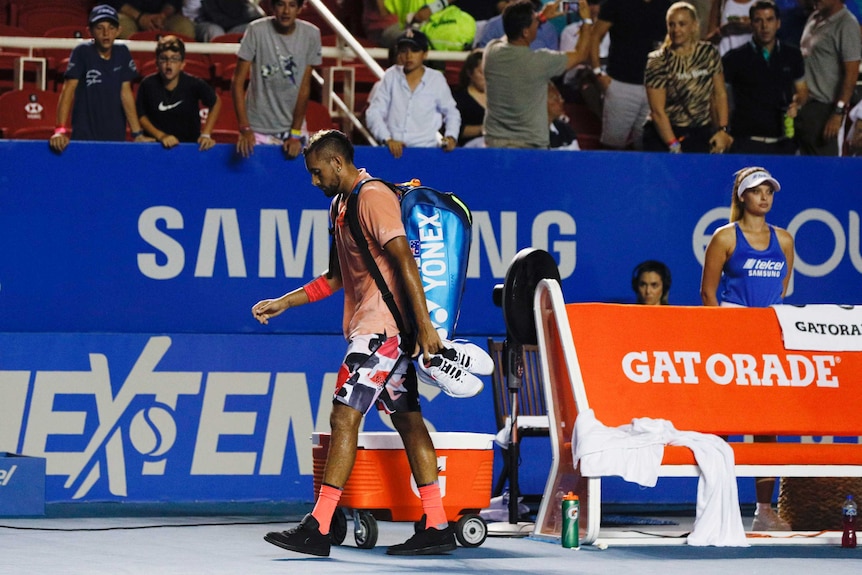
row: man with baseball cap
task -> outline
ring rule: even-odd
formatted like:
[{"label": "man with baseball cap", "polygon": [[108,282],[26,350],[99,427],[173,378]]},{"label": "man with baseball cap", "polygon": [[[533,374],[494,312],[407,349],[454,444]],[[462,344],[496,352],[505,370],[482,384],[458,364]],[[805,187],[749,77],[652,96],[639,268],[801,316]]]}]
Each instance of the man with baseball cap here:
[{"label": "man with baseball cap", "polygon": [[93,40],[76,46],[72,51],[57,109],[57,126],[49,141],[50,147],[57,152],[63,152],[69,143],[70,133],[66,126],[71,114],[71,136],[76,140],[114,141],[125,141],[127,121],[134,141],[152,141],[144,137],[136,110],[130,82],[139,76],[128,47],[114,44],[120,32],[118,13],[110,5],[98,5],[92,9],[89,18],[89,27]]},{"label": "man with baseball cap", "polygon": [[[368,126],[375,138],[386,143],[393,157],[400,158],[405,147],[441,147],[447,152],[453,150],[457,142],[461,123],[461,116],[444,75],[439,71],[424,67],[424,63],[429,47],[428,37],[418,30],[408,29],[397,38],[398,64],[387,69],[373,93],[366,115]],[[440,131],[442,126],[445,136],[441,138]]]}]

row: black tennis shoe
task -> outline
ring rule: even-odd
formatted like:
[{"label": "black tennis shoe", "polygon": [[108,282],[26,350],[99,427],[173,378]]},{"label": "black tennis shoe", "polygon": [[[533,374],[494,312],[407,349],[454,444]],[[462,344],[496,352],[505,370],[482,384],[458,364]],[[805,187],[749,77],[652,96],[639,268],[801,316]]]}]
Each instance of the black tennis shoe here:
[{"label": "black tennis shoe", "polygon": [[444,554],[455,550],[457,546],[453,529],[448,524],[445,529],[425,528],[426,516],[424,515],[415,525],[416,533],[404,543],[388,547],[386,554],[391,555],[431,555]]},{"label": "black tennis shoe", "polygon": [[297,527],[281,532],[271,532],[264,535],[264,540],[281,548],[301,553],[325,557],[330,555],[331,540],[329,535],[320,534],[318,521],[309,513],[302,520]]}]

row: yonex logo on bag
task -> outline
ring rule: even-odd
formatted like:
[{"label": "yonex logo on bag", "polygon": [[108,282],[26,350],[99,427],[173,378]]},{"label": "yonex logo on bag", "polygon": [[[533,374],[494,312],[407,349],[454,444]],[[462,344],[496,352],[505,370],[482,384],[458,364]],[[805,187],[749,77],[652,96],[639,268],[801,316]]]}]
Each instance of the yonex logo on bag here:
[{"label": "yonex logo on bag", "polygon": [[12,465],[8,470],[4,469],[0,469],[0,487],[7,485],[11,479],[17,468],[17,465]]}]

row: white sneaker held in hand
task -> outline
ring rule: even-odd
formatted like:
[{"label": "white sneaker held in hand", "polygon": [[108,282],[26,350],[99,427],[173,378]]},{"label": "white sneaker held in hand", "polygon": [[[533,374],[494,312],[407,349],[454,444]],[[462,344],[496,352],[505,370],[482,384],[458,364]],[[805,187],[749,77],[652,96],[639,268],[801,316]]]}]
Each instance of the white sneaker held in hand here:
[{"label": "white sneaker held in hand", "polygon": [[469,372],[478,375],[491,375],[494,370],[494,362],[490,355],[480,347],[466,340],[442,340],[445,350],[441,353],[445,358],[455,363]]},{"label": "white sneaker held in hand", "polygon": [[431,355],[430,363],[426,364],[423,358],[419,358],[417,373],[418,378],[421,382],[438,387],[451,397],[460,398],[467,398],[475,396],[483,390],[483,383],[480,379],[459,365],[440,354]]}]

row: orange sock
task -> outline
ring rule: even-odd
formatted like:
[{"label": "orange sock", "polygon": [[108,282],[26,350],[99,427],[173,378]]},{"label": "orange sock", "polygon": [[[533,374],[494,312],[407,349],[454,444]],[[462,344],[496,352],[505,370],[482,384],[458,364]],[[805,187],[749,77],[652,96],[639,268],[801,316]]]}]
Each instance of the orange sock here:
[{"label": "orange sock", "polygon": [[433,527],[439,530],[443,530],[449,525],[443,505],[439,484],[436,482],[431,484],[422,486],[418,488],[422,504],[423,510],[426,516],[426,527]]},{"label": "orange sock", "polygon": [[320,533],[325,535],[329,533],[332,517],[340,500],[343,490],[329,485],[323,484],[320,489],[318,500],[312,512],[312,516],[318,521]]}]

